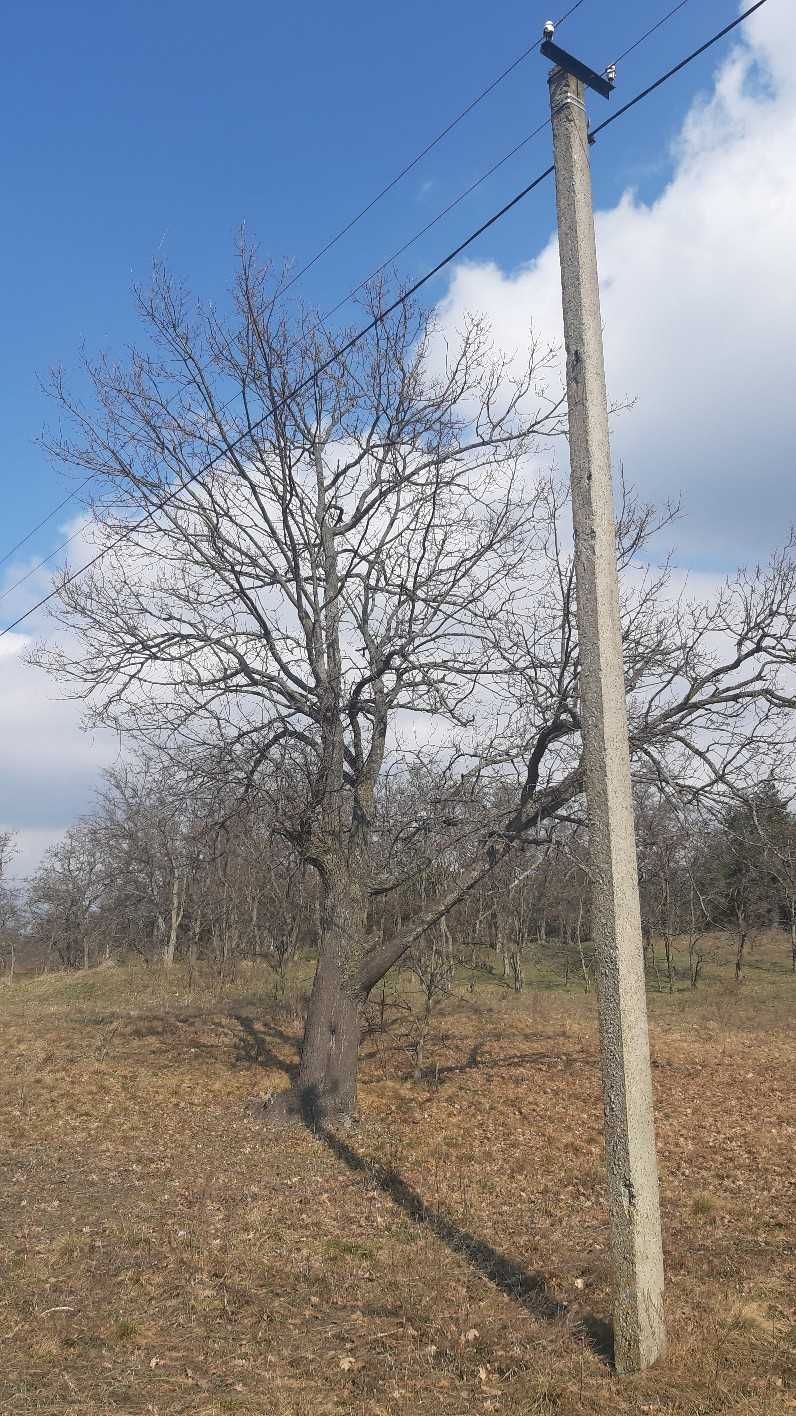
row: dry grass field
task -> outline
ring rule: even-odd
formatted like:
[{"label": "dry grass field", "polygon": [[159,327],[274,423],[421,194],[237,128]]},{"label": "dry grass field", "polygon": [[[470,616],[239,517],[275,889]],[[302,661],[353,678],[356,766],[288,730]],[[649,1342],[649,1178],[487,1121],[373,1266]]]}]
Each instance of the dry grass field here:
[{"label": "dry grass field", "polygon": [[271,1133],[246,1114],[246,1100],[284,1086],[296,1059],[299,1012],[273,1000],[269,978],[251,968],[226,981],[138,966],[21,979],[0,991],[3,1170],[0,1412],[154,1413],[385,1416],[562,1413],[780,1413],[796,1411],[796,1175],[796,1041],[793,1028],[796,988],[781,940],[778,966],[756,954],[746,986],[734,987],[729,966],[714,968],[702,991],[650,994],[667,1265],[670,1356],[643,1376],[619,1380],[611,1369],[600,1097],[593,996],[541,976],[519,997],[494,983],[463,991],[436,1016],[422,1080],[415,1081],[388,994],[385,1033],[374,1029],[365,1042],[359,1129],[325,1140],[300,1129]]}]

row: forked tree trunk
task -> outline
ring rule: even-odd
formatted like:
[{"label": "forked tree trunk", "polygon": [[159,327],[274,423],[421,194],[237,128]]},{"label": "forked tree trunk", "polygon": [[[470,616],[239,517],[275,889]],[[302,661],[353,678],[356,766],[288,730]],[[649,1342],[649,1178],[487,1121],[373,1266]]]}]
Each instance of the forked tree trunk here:
[{"label": "forked tree trunk", "polygon": [[[320,914],[319,958],[307,1014],[297,1085],[264,1107],[269,1120],[300,1119],[319,1125],[352,1120],[356,1110],[358,1056],[363,1010],[371,991],[429,928],[439,923],[453,905],[491,873],[491,863],[475,862],[452,889],[431,903],[408,928],[401,928],[392,939],[367,940],[368,868],[367,849],[363,846],[359,860],[347,856],[323,863],[322,876],[324,884]],[[262,1103],[254,1103],[255,1115],[263,1111]]]}]

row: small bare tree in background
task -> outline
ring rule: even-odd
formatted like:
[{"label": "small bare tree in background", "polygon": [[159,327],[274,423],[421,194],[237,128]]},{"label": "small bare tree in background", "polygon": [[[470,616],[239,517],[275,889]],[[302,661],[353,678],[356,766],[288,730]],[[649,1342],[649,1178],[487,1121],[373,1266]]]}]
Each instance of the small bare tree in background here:
[{"label": "small bare tree in background", "polygon": [[420,1006],[411,1019],[408,1044],[413,1060],[414,1075],[416,1080],[422,1079],[428,1037],[435,1009],[452,993],[454,978],[454,959],[452,937],[445,916],[421,937],[407,955],[405,966],[418,985],[420,993]]},{"label": "small bare tree in background", "polygon": [[8,982],[13,983],[16,961],[16,949],[19,920],[19,892],[9,879],[9,867],[16,853],[15,837],[11,832],[0,832],[0,960],[7,973]]},{"label": "small bare tree in background", "polygon": [[763,866],[770,878],[779,897],[779,906],[788,928],[792,971],[796,973],[796,819],[792,812],[792,805],[774,786],[769,791],[761,811],[760,804],[753,799],[752,806],[756,826],[763,844]]},{"label": "small bare tree in background", "polygon": [[107,884],[100,833],[95,820],[86,818],[67,830],[62,839],[48,851],[28,890],[28,904],[34,928],[41,936],[49,960],[57,958],[64,968],[88,968],[98,958],[103,946],[102,916],[100,907]]}]

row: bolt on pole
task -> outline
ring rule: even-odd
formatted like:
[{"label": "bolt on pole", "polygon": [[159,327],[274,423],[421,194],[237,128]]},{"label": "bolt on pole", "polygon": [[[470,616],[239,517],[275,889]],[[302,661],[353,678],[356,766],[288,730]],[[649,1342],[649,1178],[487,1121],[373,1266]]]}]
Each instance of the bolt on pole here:
[{"label": "bolt on pole", "polygon": [[611,1249],[614,1285],[614,1352],[616,1369],[623,1374],[646,1368],[665,1352],[661,1228],[621,630],[610,448],[584,90],[582,80],[558,67],[549,76],[566,357],[572,506],[574,528],[580,670],[580,696],[593,894],[592,931],[596,951]]}]

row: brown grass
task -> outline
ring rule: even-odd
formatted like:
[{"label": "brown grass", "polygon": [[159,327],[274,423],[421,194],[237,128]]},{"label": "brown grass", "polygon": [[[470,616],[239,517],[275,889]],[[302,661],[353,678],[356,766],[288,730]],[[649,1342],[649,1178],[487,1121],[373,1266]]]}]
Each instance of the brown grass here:
[{"label": "brown grass", "polygon": [[245,1100],[284,1086],[297,1052],[298,1017],[270,999],[267,982],[250,970],[222,988],[181,973],[131,967],[21,981],[2,992],[3,1284],[0,1306],[0,1412],[265,1413],[269,1416],[561,1413],[782,1413],[796,1410],[794,1339],[794,983],[786,973],[736,989],[718,979],[702,994],[651,995],[652,1034],[665,1225],[671,1355],[652,1372],[619,1381],[607,1358],[610,1300],[593,998],[574,991],[478,989],[449,1004],[436,1020],[426,1080],[416,1083],[395,1032],[368,1037],[361,1092],[362,1126],[330,1144],[300,1130],[270,1134],[245,1115]]}]

